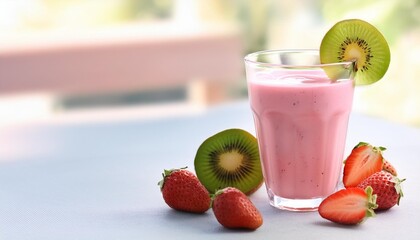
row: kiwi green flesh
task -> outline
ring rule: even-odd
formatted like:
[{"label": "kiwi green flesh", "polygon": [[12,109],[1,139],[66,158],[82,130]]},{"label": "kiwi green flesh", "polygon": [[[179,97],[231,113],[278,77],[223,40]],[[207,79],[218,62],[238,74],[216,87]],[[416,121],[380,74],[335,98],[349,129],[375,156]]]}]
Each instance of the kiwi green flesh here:
[{"label": "kiwi green flesh", "polygon": [[[390,49],[383,35],[372,25],[362,20],[356,19],[351,19],[336,23],[326,34],[321,42],[320,53],[321,63],[331,63],[352,61],[355,62],[354,67],[354,77],[356,85],[364,85],[371,84],[380,80],[385,74],[389,66],[390,60]],[[328,70],[325,72],[329,75]]]},{"label": "kiwi green flesh", "polygon": [[227,129],[212,136],[205,140],[200,146],[197,152],[194,162],[195,170],[196,174],[200,181],[207,189],[210,193],[214,193],[218,190],[227,187],[233,187],[237,188],[248,195],[257,190],[262,185],[263,179],[257,140],[253,135],[241,129]]}]

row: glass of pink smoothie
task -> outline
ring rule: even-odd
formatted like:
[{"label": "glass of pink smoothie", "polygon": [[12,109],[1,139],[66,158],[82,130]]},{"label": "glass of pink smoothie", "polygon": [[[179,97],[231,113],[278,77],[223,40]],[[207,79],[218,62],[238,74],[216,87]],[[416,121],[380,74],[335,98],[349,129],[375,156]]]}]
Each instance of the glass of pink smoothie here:
[{"label": "glass of pink smoothie", "polygon": [[319,50],[274,50],[272,51],[263,51],[250,54],[245,57],[246,72],[250,104],[252,109],[263,169],[265,184],[271,205],[278,208],[295,211],[309,211],[316,210],[322,200],[337,189],[343,162],[343,156],[349,115],[351,110],[354,87],[352,62],[344,62],[329,64],[319,64]]}]

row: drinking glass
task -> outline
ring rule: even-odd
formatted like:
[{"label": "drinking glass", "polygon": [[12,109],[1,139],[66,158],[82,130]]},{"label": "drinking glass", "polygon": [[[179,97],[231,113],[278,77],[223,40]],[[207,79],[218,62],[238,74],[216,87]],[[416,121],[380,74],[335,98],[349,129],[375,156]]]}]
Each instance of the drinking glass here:
[{"label": "drinking glass", "polygon": [[354,62],[341,62],[326,64],[320,64],[319,50],[272,50],[252,53],[245,57],[245,62],[250,106],[253,112],[256,133],[258,141],[265,184],[270,204],[277,208],[295,211],[311,211],[316,210],[323,199],[337,190],[342,166],[349,115],[351,110],[354,88],[353,74]]}]

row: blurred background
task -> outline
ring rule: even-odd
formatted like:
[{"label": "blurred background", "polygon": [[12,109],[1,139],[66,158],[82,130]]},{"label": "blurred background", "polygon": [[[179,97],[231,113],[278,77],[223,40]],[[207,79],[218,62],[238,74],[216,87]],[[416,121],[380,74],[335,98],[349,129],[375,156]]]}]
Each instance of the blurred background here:
[{"label": "blurred background", "polygon": [[116,118],[126,116],[149,118],[163,117],[199,111],[207,107],[246,99],[247,95],[243,57],[250,52],[267,49],[295,48],[318,48],[324,34],[336,22],[346,18],[360,18],[372,23],[384,34],[390,45],[392,57],[390,67],[383,80],[370,86],[357,87],[354,104],[354,111],[414,126],[420,126],[420,0],[321,0],[317,1],[307,0],[284,1],[278,0],[251,1],[233,0],[52,0],[0,0],[0,127],[58,117],[67,118],[76,115],[91,118]]}]

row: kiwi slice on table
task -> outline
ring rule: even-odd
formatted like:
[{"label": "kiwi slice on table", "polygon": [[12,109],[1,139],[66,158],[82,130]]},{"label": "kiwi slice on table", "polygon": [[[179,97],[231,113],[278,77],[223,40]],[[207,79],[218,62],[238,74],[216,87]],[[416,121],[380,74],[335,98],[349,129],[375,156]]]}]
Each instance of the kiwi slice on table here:
[{"label": "kiwi slice on table", "polygon": [[218,190],[227,187],[234,187],[249,195],[258,189],[262,185],[263,179],[257,140],[253,135],[241,129],[228,129],[214,135],[205,140],[200,146],[197,152],[194,163],[196,174],[200,181],[207,189],[210,193],[214,193]]},{"label": "kiwi slice on table", "polygon": [[[390,61],[390,49],[383,35],[371,24],[359,19],[350,19],[336,23],[326,34],[321,42],[320,53],[321,63],[331,63],[353,61],[354,63],[354,76],[356,85],[364,85],[371,84],[381,79],[388,69]],[[326,71],[327,75],[329,74],[327,69]]]}]

